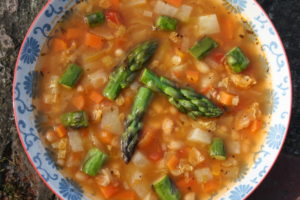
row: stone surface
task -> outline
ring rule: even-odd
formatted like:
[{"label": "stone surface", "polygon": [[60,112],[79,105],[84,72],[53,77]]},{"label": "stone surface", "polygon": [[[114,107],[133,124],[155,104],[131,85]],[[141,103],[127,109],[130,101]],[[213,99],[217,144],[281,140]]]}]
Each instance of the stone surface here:
[{"label": "stone surface", "polygon": [[[20,143],[17,135],[12,112],[12,102],[11,95],[14,66],[20,46],[26,32],[34,18],[46,2],[46,0],[0,0],[0,105],[0,199],[8,199],[25,200],[29,199],[40,200],[51,200],[58,199],[53,194],[43,183],[34,171],[28,160]],[[300,21],[300,1],[296,0],[290,0],[286,1],[278,0],[258,0],[272,19],[282,38],[288,54],[292,72],[294,93],[293,114],[288,136],[283,152],[271,172],[262,184],[249,198],[251,200],[269,199],[276,200],[293,200],[300,196],[300,172],[297,168],[300,164],[300,99],[299,95],[300,79],[299,59],[300,41],[300,31],[299,27]]]}]

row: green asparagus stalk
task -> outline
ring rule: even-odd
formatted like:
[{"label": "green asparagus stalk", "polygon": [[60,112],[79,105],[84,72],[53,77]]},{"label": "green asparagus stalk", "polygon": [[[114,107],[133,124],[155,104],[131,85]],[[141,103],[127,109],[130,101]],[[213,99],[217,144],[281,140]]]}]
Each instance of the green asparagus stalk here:
[{"label": "green asparagus stalk", "polygon": [[148,41],[141,44],[140,44],[129,53],[127,57],[117,68],[109,77],[109,81],[103,92],[103,95],[108,98],[112,100],[116,99],[119,94],[121,90],[128,86],[135,78],[137,74],[138,71],[140,70],[147,64],[154,54],[157,48],[158,44],[156,41]]},{"label": "green asparagus stalk", "polygon": [[61,122],[64,126],[73,128],[77,129],[80,128],[84,128],[88,126],[88,119],[87,114],[83,111],[78,111],[74,112],[71,112],[63,114],[60,118]]},{"label": "green asparagus stalk", "polygon": [[218,160],[225,160],[226,158],[226,154],[223,140],[220,138],[214,138],[212,143],[210,147],[210,156]]},{"label": "green asparagus stalk", "polygon": [[145,69],[142,74],[140,81],[152,90],[161,92],[167,96],[170,103],[176,107],[180,111],[187,114],[189,116],[194,119],[196,119],[199,117],[208,117],[210,118],[217,117],[223,114],[223,110],[215,105],[208,99],[202,95],[198,93],[196,93],[193,89],[189,88],[181,88],[177,87],[174,83],[167,79],[159,76],[154,73],[148,69]]},{"label": "green asparagus stalk", "polygon": [[165,175],[153,184],[153,187],[160,200],[177,200],[181,199],[181,195],[179,190],[178,190],[176,186],[173,182],[169,177],[170,176]]},{"label": "green asparagus stalk", "polygon": [[143,126],[142,118],[150,102],[152,96],[152,92],[149,88],[141,87],[138,92],[136,96],[135,101],[132,108],[131,114],[129,114],[126,120],[125,125],[126,129],[124,133],[122,134],[121,139],[121,147],[123,160],[127,163],[130,161],[132,156],[134,152],[139,139],[139,133]]},{"label": "green asparagus stalk", "polygon": [[104,164],[108,158],[108,155],[107,155],[99,150],[100,149],[94,148],[90,150],[86,156],[85,161],[82,168],[82,171],[87,174],[91,176],[95,176]]}]

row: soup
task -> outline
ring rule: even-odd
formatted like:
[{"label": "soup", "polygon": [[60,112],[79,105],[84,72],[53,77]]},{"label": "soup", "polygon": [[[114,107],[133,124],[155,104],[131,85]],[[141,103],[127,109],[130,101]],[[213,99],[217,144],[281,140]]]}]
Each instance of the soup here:
[{"label": "soup", "polygon": [[270,87],[270,80],[264,63],[259,59],[262,52],[242,19],[224,8],[219,1],[171,0],[87,0],[77,4],[67,16],[57,25],[47,46],[43,49],[36,68],[42,72],[38,87],[38,98],[35,103],[39,111],[45,115],[43,126],[48,128],[41,134],[44,142],[53,153],[54,158],[64,175],[77,182],[91,199],[132,200],[137,199],[187,200],[204,199],[221,190],[240,177],[258,145],[262,143],[265,128],[268,122],[268,96],[266,92]]}]

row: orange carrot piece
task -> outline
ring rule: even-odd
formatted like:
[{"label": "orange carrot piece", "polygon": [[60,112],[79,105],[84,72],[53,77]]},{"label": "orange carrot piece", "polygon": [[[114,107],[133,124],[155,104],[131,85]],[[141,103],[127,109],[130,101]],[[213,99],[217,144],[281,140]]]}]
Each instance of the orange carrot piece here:
[{"label": "orange carrot piece", "polygon": [[94,103],[98,104],[102,102],[104,98],[101,94],[95,91],[92,91],[89,96],[89,97]]},{"label": "orange carrot piece", "polygon": [[73,28],[69,28],[68,30],[67,28],[66,35],[66,39],[70,40],[72,39],[76,39],[80,37],[80,33],[81,33],[79,29]]},{"label": "orange carrot piece", "polygon": [[179,160],[177,156],[176,155],[172,155],[170,159],[168,160],[166,166],[167,164],[167,166],[170,171],[175,170],[178,164],[179,164]]},{"label": "orange carrot piece", "polygon": [[113,136],[110,132],[106,131],[102,131],[100,134],[100,138],[99,138],[101,142],[103,142],[105,144],[111,144],[114,137]]},{"label": "orange carrot piece", "polygon": [[216,180],[211,180],[209,181],[205,183],[204,183],[203,187],[203,191],[206,193],[211,193],[215,191],[219,188],[219,182]]},{"label": "orange carrot piece", "polygon": [[94,49],[99,49],[103,46],[103,42],[102,37],[99,36],[91,33],[86,33],[85,40],[85,45],[89,47],[96,48]]},{"label": "orange carrot piece", "polygon": [[55,127],[55,131],[58,136],[58,137],[62,138],[66,136],[67,135],[67,131],[65,127],[63,125],[59,125]]},{"label": "orange carrot piece", "polygon": [[100,189],[104,197],[108,199],[114,196],[115,195],[119,192],[120,188],[119,186],[114,186],[110,185],[108,186],[100,186]]},{"label": "orange carrot piece", "polygon": [[229,39],[233,39],[233,35],[235,31],[234,29],[234,25],[232,21],[229,19],[227,19],[222,23],[223,27],[223,32],[226,38]]},{"label": "orange carrot piece", "polygon": [[56,38],[52,40],[52,44],[51,47],[54,52],[57,52],[62,51],[67,49],[67,44],[64,40]]},{"label": "orange carrot piece", "polygon": [[144,133],[138,145],[140,149],[141,148],[145,148],[149,146],[151,144],[152,144],[156,137],[155,131],[151,129],[144,131]]},{"label": "orange carrot piece", "polygon": [[72,101],[73,104],[77,109],[82,110],[85,105],[85,100],[83,95],[79,95],[79,96],[74,97]]},{"label": "orange carrot piece", "polygon": [[190,70],[186,71],[186,76],[189,82],[190,81],[191,83],[195,83],[198,82],[200,77],[200,73],[197,71],[193,70]]},{"label": "orange carrot piece", "polygon": [[187,158],[189,154],[190,150],[190,147],[184,147],[182,148],[177,151],[177,155],[181,158]]},{"label": "orange carrot piece", "polygon": [[174,6],[179,7],[182,5],[182,0],[165,0],[166,2]]},{"label": "orange carrot piece", "polygon": [[263,124],[261,120],[257,120],[257,119],[251,123],[250,130],[252,133],[255,132],[261,128]]},{"label": "orange carrot piece", "polygon": [[181,191],[185,192],[190,191],[191,188],[193,191],[193,189],[198,187],[197,184],[196,180],[194,178],[190,178],[186,179],[187,178],[184,178],[180,179],[180,180],[176,182],[176,185],[180,190]]},{"label": "orange carrot piece", "polygon": [[159,150],[150,152],[148,155],[148,158],[153,161],[158,161],[162,159],[164,155],[164,153],[161,148]]},{"label": "orange carrot piece", "polygon": [[123,191],[122,191],[117,194],[116,194],[114,198],[117,200],[136,200],[136,193],[132,190],[125,190]]},{"label": "orange carrot piece", "polygon": [[119,6],[120,2],[120,0],[111,0],[111,2],[112,6],[116,8],[117,7]]},{"label": "orange carrot piece", "polygon": [[224,105],[231,106],[232,104],[233,99],[235,96],[224,91],[220,91],[219,94],[219,99],[218,99],[220,103],[222,103]]}]

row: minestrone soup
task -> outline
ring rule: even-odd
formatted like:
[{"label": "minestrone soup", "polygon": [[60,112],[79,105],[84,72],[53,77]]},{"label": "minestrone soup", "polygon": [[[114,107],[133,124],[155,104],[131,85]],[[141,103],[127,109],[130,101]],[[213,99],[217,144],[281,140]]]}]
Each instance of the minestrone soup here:
[{"label": "minestrone soup", "polygon": [[224,188],[229,187],[231,183],[241,177],[244,171],[251,163],[250,157],[262,142],[269,117],[269,98],[270,80],[266,65],[263,61],[260,47],[245,21],[239,16],[225,9],[219,0],[88,0],[79,3],[57,25],[48,43],[44,47],[37,65],[37,70],[41,71],[38,87],[38,97],[35,103],[40,113],[44,115],[42,138],[53,154],[54,158],[64,175],[77,182],[91,199],[130,200],[177,200],[181,199],[188,200],[205,199]]}]

